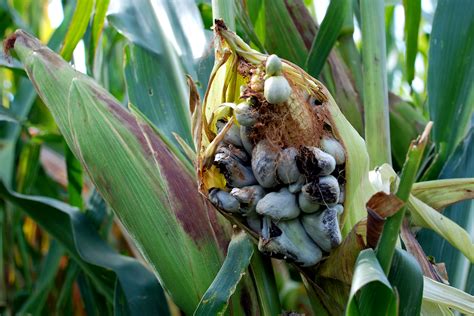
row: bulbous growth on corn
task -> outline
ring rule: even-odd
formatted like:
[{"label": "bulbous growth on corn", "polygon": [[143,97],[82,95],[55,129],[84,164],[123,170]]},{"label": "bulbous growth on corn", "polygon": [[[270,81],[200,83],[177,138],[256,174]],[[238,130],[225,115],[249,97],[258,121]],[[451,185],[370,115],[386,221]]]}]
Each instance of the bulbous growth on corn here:
[{"label": "bulbous growth on corn", "polygon": [[199,151],[197,167],[201,192],[225,215],[258,239],[259,250],[271,256],[288,260],[303,267],[315,265],[342,242],[341,228],[348,213],[354,207],[364,207],[358,184],[363,184],[365,180],[359,171],[351,178],[351,169],[359,165],[368,170],[368,161],[363,140],[345,119],[325,87],[298,67],[274,55],[268,56],[254,51],[220,21],[216,21],[215,30],[217,37],[216,62],[204,100],[195,137]]}]

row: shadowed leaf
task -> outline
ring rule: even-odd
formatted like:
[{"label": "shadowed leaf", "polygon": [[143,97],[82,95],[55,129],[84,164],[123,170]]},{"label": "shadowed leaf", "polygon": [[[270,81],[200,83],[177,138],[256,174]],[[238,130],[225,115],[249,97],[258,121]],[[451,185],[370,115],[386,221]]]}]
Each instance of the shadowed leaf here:
[{"label": "shadowed leaf", "polygon": [[360,252],[356,262],[349,299],[345,315],[347,316],[352,315],[396,315],[397,308],[396,298],[391,285],[377,259],[372,249],[367,249]]},{"label": "shadowed leaf", "polygon": [[439,155],[436,159],[425,177],[429,179],[436,179],[445,162],[454,151],[465,135],[474,111],[474,83],[474,2],[467,0],[450,1],[446,0],[438,0],[433,22],[433,27],[430,38],[427,90],[430,119],[434,122],[433,137]]},{"label": "shadowed leaf", "polygon": [[252,243],[248,235],[243,231],[242,231],[234,235],[230,243],[227,255],[221,268],[209,288],[203,296],[194,314],[195,316],[216,315],[222,315],[227,308],[227,304],[230,297],[234,292],[238,284],[249,264],[254,250]]},{"label": "shadowed leaf", "polygon": [[87,217],[76,208],[54,199],[24,195],[10,191],[0,182],[0,195],[19,207],[40,225],[60,243],[67,250],[69,254],[79,265],[107,298],[112,299],[115,280],[116,277],[124,293],[130,309],[133,313],[138,315],[143,312],[156,313],[162,313],[167,311],[166,300],[163,292],[157,280],[152,273],[132,258],[119,255],[102,240]]}]

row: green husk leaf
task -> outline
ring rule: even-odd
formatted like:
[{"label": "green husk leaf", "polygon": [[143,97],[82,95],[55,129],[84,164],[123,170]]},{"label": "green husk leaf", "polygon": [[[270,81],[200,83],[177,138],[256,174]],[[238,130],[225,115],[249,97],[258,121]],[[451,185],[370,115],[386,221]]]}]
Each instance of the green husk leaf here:
[{"label": "green husk leaf", "polygon": [[198,193],[193,176],[168,148],[152,127],[138,115],[133,115],[125,109],[106,91],[89,78],[75,71],[55,54],[26,33],[16,31],[14,49],[24,64],[39,94],[52,113],[66,141],[87,172],[100,193],[116,213],[137,244],[139,249],[155,271],[177,305],[187,313],[192,312],[219,269],[224,244],[222,230],[218,224],[215,212]]},{"label": "green husk leaf", "polygon": [[383,230],[376,250],[378,259],[387,276],[390,270],[392,258],[396,244],[399,239],[399,235],[406,211],[406,204],[410,196],[411,189],[416,179],[426,145],[427,145],[430,131],[432,126],[432,122],[429,122],[425,128],[424,132],[415,140],[413,140],[408,151],[407,155],[400,177],[400,183],[396,191],[396,195],[401,201],[405,203],[399,210],[388,218],[384,224]]},{"label": "green husk leaf", "polygon": [[254,251],[252,243],[248,235],[245,232],[241,231],[233,236],[229,245],[228,252],[223,264],[214,280],[202,298],[194,313],[195,316],[216,315],[223,315],[227,308],[229,299],[235,291],[238,284],[250,263],[250,261]]}]

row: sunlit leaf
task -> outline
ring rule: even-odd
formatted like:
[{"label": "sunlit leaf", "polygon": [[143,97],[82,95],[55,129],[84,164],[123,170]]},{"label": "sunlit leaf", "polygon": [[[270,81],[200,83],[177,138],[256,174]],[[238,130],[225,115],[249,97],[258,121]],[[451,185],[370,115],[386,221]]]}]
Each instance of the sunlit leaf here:
[{"label": "sunlit leaf", "polygon": [[352,2],[348,0],[332,0],[327,10],[316,37],[313,42],[311,49],[307,58],[306,64],[308,72],[314,77],[318,77],[330,52],[338,37],[342,28],[346,16],[350,9]]},{"label": "sunlit leaf", "polygon": [[61,49],[61,54],[65,60],[70,60],[72,57],[73,51],[85,33],[86,31],[93,8],[94,0],[77,0],[76,7],[73,17],[64,41],[63,45]]},{"label": "sunlit leaf", "polygon": [[414,78],[415,68],[415,60],[417,55],[418,49],[418,34],[421,18],[421,0],[404,0],[403,3],[405,15],[405,31],[406,53],[406,74],[408,83],[411,84]]},{"label": "sunlit leaf", "polygon": [[474,260],[474,244],[468,233],[460,226],[445,216],[413,196],[410,196],[408,203],[408,207],[411,215],[413,224],[425,228],[431,229],[448,241],[452,245],[463,253],[473,264]]},{"label": "sunlit leaf", "polygon": [[467,293],[451,286],[438,282],[424,276],[424,282],[423,299],[429,302],[456,310],[466,315],[470,315],[474,314],[474,296]]}]

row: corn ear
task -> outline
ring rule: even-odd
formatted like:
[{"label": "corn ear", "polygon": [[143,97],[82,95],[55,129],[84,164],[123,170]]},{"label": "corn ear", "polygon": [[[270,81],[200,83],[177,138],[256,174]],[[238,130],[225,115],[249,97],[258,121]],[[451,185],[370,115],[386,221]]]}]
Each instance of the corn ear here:
[{"label": "corn ear", "polygon": [[[283,135],[285,146],[294,143],[318,146],[323,133],[323,129],[328,128],[332,131],[333,136],[343,145],[347,159],[345,165],[345,193],[344,212],[341,217],[340,224],[344,238],[360,219],[366,216],[365,204],[371,195],[375,192],[368,179],[369,160],[366,148],[365,142],[344,116],[327,89],[317,80],[311,77],[300,68],[290,62],[282,60],[282,74],[290,84],[292,91],[289,101],[278,105],[285,118],[278,128]],[[220,184],[219,188],[224,188],[226,184],[219,170],[212,163],[216,147],[221,140],[221,135],[215,132],[216,114],[229,121],[234,119],[234,113],[230,111],[224,113],[220,110],[221,104],[232,103],[237,104],[243,101],[242,97],[246,92],[241,92],[241,86],[252,86],[255,73],[263,72],[267,56],[252,49],[235,34],[227,29],[222,21],[217,21],[214,29],[217,35],[216,44],[216,62],[210,78],[208,89],[203,101],[201,119],[196,122],[200,127],[200,139],[198,145],[198,161],[197,166],[201,192],[207,196],[210,189]],[[321,102],[320,106],[314,107],[311,103],[312,101]],[[263,88],[256,84],[255,89]]]},{"label": "corn ear", "polygon": [[39,95],[50,110],[66,141],[87,172],[101,194],[114,210],[133,238],[176,304],[187,314],[191,314],[219,270],[226,245],[213,208],[203,199],[196,189],[193,171],[186,167],[167,146],[154,129],[143,117],[128,111],[105,90],[88,77],[76,71],[56,54],[23,31],[18,30],[7,40],[8,48],[12,48],[22,62]]}]

